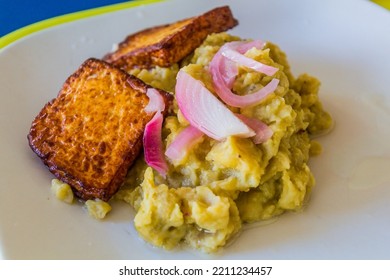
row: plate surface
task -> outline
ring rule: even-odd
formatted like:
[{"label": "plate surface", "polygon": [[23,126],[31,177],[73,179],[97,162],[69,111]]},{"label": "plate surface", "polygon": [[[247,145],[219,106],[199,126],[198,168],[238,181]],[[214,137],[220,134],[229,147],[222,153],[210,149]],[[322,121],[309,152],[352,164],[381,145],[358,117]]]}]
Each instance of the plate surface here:
[{"label": "plate surface", "polygon": [[[52,27],[23,38],[0,50],[0,258],[11,259],[390,259],[390,245],[388,241],[390,230],[390,82],[390,38],[384,26],[390,26],[390,13],[367,1],[300,1],[219,0],[177,1],[173,0],[109,13]],[[337,123],[331,133],[318,139],[324,147],[324,153],[310,162],[317,181],[309,206],[301,213],[283,215],[274,223],[247,229],[229,246],[216,255],[205,255],[184,249],[168,252],[148,246],[138,236],[132,225],[133,211],[127,205],[117,204],[104,222],[91,219],[80,204],[69,206],[52,197],[49,189],[52,176],[29,147],[26,138],[31,122],[44,104],[55,96],[66,78],[88,57],[101,57],[127,35],[144,28],[196,15],[223,4],[229,4],[240,23],[231,33],[246,38],[258,38],[275,42],[287,53],[294,75],[306,72],[322,80],[320,98]]]}]

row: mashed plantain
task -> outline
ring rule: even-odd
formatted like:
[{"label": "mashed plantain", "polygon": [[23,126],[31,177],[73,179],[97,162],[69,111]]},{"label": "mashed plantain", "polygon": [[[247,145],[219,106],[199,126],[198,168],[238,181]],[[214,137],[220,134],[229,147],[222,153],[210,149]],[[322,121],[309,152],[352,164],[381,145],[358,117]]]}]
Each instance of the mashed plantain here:
[{"label": "mashed plantain", "polygon": [[[318,154],[321,150],[319,143],[311,141],[311,136],[328,130],[332,123],[330,115],[324,111],[318,97],[319,81],[306,74],[293,78],[285,55],[276,45],[269,43],[261,50],[252,48],[244,55],[280,69],[273,77],[241,68],[232,89],[235,93],[243,95],[262,87],[273,78],[281,80],[276,90],[260,104],[242,109],[229,108],[235,112],[258,118],[267,124],[273,130],[273,137],[261,144],[254,144],[251,139],[245,138],[229,137],[223,141],[217,141],[205,136],[179,160],[169,163],[169,170],[165,179],[145,164],[142,156],[129,172],[125,184],[117,194],[115,198],[124,200],[132,205],[137,211],[134,223],[139,234],[147,241],[156,246],[169,249],[183,243],[206,252],[212,252],[225,245],[231,237],[238,232],[243,224],[272,218],[286,211],[296,211],[304,206],[314,185],[314,179],[308,165],[310,154]],[[135,70],[131,73],[152,85],[173,92],[177,72],[181,68],[195,78],[202,81],[209,90],[213,91],[212,80],[207,68],[213,56],[224,43],[240,39],[224,33],[210,35],[199,48],[179,65],[175,65],[170,68],[156,68],[149,70]],[[163,127],[163,144],[167,147],[188,124],[175,105],[174,114],[166,118]]]}]

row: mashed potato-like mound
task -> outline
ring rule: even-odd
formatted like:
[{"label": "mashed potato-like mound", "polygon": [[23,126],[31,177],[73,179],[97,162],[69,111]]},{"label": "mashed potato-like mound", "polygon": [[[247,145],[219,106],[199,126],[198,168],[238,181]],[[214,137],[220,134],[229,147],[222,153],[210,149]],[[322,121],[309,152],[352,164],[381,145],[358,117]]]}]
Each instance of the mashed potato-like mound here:
[{"label": "mashed potato-like mound", "polygon": [[[233,112],[260,119],[273,130],[273,136],[264,143],[256,145],[250,139],[231,137],[219,142],[205,136],[179,160],[174,162],[169,161],[169,170],[166,178],[163,178],[144,163],[142,157],[129,172],[125,185],[115,197],[124,200],[136,208],[135,226],[142,237],[153,245],[169,249],[181,243],[208,252],[212,252],[225,245],[232,236],[240,230],[242,224],[271,218],[287,211],[295,211],[301,209],[307,201],[314,183],[314,179],[308,165],[310,151],[317,155],[321,149],[318,142],[312,142],[311,136],[328,130],[332,123],[331,117],[323,109],[318,97],[319,81],[311,76],[304,74],[295,79],[290,72],[286,57],[275,44],[267,43],[263,50],[252,48],[245,55],[256,60],[279,68],[278,72],[272,77],[241,67],[233,88],[234,92],[241,95],[247,94],[266,85],[273,77],[281,80],[276,90],[260,104],[242,109],[232,108]],[[149,70],[137,71],[133,73],[145,81],[161,88],[173,91],[177,71],[182,68],[195,78],[202,81],[209,90],[213,92],[212,80],[208,70],[208,65],[213,56],[224,43],[240,39],[225,33],[210,35],[201,46],[180,65],[176,65],[170,68],[157,68]],[[163,127],[163,138],[165,146],[169,145],[178,134],[188,123],[175,105],[175,113],[165,119]]]}]

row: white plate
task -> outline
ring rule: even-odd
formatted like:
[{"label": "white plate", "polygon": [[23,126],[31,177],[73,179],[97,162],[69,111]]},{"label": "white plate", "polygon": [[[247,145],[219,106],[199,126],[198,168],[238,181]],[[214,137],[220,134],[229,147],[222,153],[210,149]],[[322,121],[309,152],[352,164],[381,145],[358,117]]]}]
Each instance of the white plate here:
[{"label": "white plate", "polygon": [[[0,243],[2,258],[10,259],[245,259],[390,259],[390,246],[388,240],[390,231],[390,38],[388,31],[390,15],[387,11],[367,1],[270,1],[248,0],[244,1],[200,0],[194,1],[170,1],[114,12],[61,25],[35,33],[0,50],[0,137]],[[319,139],[324,148],[324,153],[310,162],[317,181],[309,207],[302,213],[284,215],[273,224],[245,230],[235,242],[217,255],[205,255],[186,250],[168,252],[148,246],[139,238],[132,225],[133,210],[120,203],[104,222],[91,219],[79,204],[69,206],[52,197],[49,188],[52,176],[29,147],[26,138],[32,120],[46,102],[55,96],[66,78],[88,57],[101,57],[128,34],[153,25],[171,22],[201,13],[223,4],[229,4],[240,23],[231,33],[249,38],[259,38],[276,42],[287,53],[294,73],[308,72],[323,81],[319,96],[337,123],[332,133]]]}]

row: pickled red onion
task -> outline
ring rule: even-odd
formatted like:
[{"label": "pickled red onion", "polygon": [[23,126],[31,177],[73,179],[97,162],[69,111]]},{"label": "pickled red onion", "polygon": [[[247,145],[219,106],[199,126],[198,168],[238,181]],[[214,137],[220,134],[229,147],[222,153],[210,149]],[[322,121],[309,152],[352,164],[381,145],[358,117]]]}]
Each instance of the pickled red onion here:
[{"label": "pickled red onion", "polygon": [[255,144],[259,144],[264,142],[271,138],[273,134],[273,131],[264,123],[258,119],[256,118],[251,118],[241,114],[237,114],[235,115],[239,118],[252,129],[255,131],[256,135],[252,137],[253,141]]},{"label": "pickled red onion", "polygon": [[263,41],[259,40],[254,40],[246,42],[240,41],[237,42],[239,43],[235,48],[238,52],[242,54],[246,53],[249,49],[254,48],[260,49],[259,50],[264,48],[265,44]]},{"label": "pickled red onion", "polygon": [[164,99],[156,89],[149,88],[147,91],[147,94],[149,98],[149,102],[144,110],[149,113],[156,112],[153,118],[146,124],[144,133],[143,137],[144,157],[147,164],[153,168],[158,172],[164,177],[165,177],[168,170],[168,165],[165,159],[163,149],[163,144],[161,136],[163,119],[162,111],[164,111],[165,106]]},{"label": "pickled red onion", "polygon": [[165,155],[172,160],[180,160],[184,156],[186,151],[190,149],[201,139],[204,134],[199,130],[193,126],[189,125],[181,131],[167,148],[165,154]]},{"label": "pickled red onion", "polygon": [[238,68],[235,62],[228,60],[224,60],[221,65],[221,69],[223,69],[223,71],[221,71],[222,78],[226,84],[228,88],[232,88],[233,85],[236,77],[238,74]]},{"label": "pickled red onion", "polygon": [[216,140],[223,140],[229,136],[250,137],[255,135],[254,131],[246,125],[237,117],[220,101],[206,88],[202,82],[195,79],[190,75],[181,69],[177,76],[177,81],[175,89],[177,102],[180,109],[184,117],[188,120],[190,124],[198,129],[210,137]]},{"label": "pickled red onion", "polygon": [[275,74],[278,70],[278,68],[264,64],[246,56],[233,49],[228,47],[229,46],[224,45],[221,49],[221,54],[228,59],[241,65],[249,68],[255,71],[266,74],[266,75],[271,76]]},{"label": "pickled red onion", "polygon": [[159,111],[164,111],[165,107],[165,103],[163,98],[159,92],[156,89],[152,88],[148,88],[146,93],[149,98],[149,102],[145,108],[144,109],[145,112],[150,113],[156,112]]},{"label": "pickled red onion", "polygon": [[257,104],[263,100],[267,96],[276,90],[279,80],[274,78],[265,86],[256,92],[241,96],[233,93],[231,90],[234,80],[233,73],[235,72],[232,70],[233,66],[230,62],[234,62],[248,66],[252,69],[267,74],[275,74],[278,69],[274,67],[265,65],[258,62],[239,53],[237,50],[241,52],[245,52],[252,47],[261,46],[260,41],[254,41],[256,42],[243,43],[240,45],[235,42],[225,43],[214,56],[210,63],[209,68],[213,81],[216,93],[228,105],[241,108]]},{"label": "pickled red onion", "polygon": [[[238,73],[238,70],[237,63],[231,60],[227,59],[226,59],[221,62],[222,63],[220,68],[223,80],[225,81],[226,85],[230,88],[232,88],[233,84]],[[246,52],[250,49],[254,47],[260,49],[264,47],[265,43],[259,40],[256,40],[248,42],[236,41],[226,43],[230,48],[235,49],[242,54]]]}]

